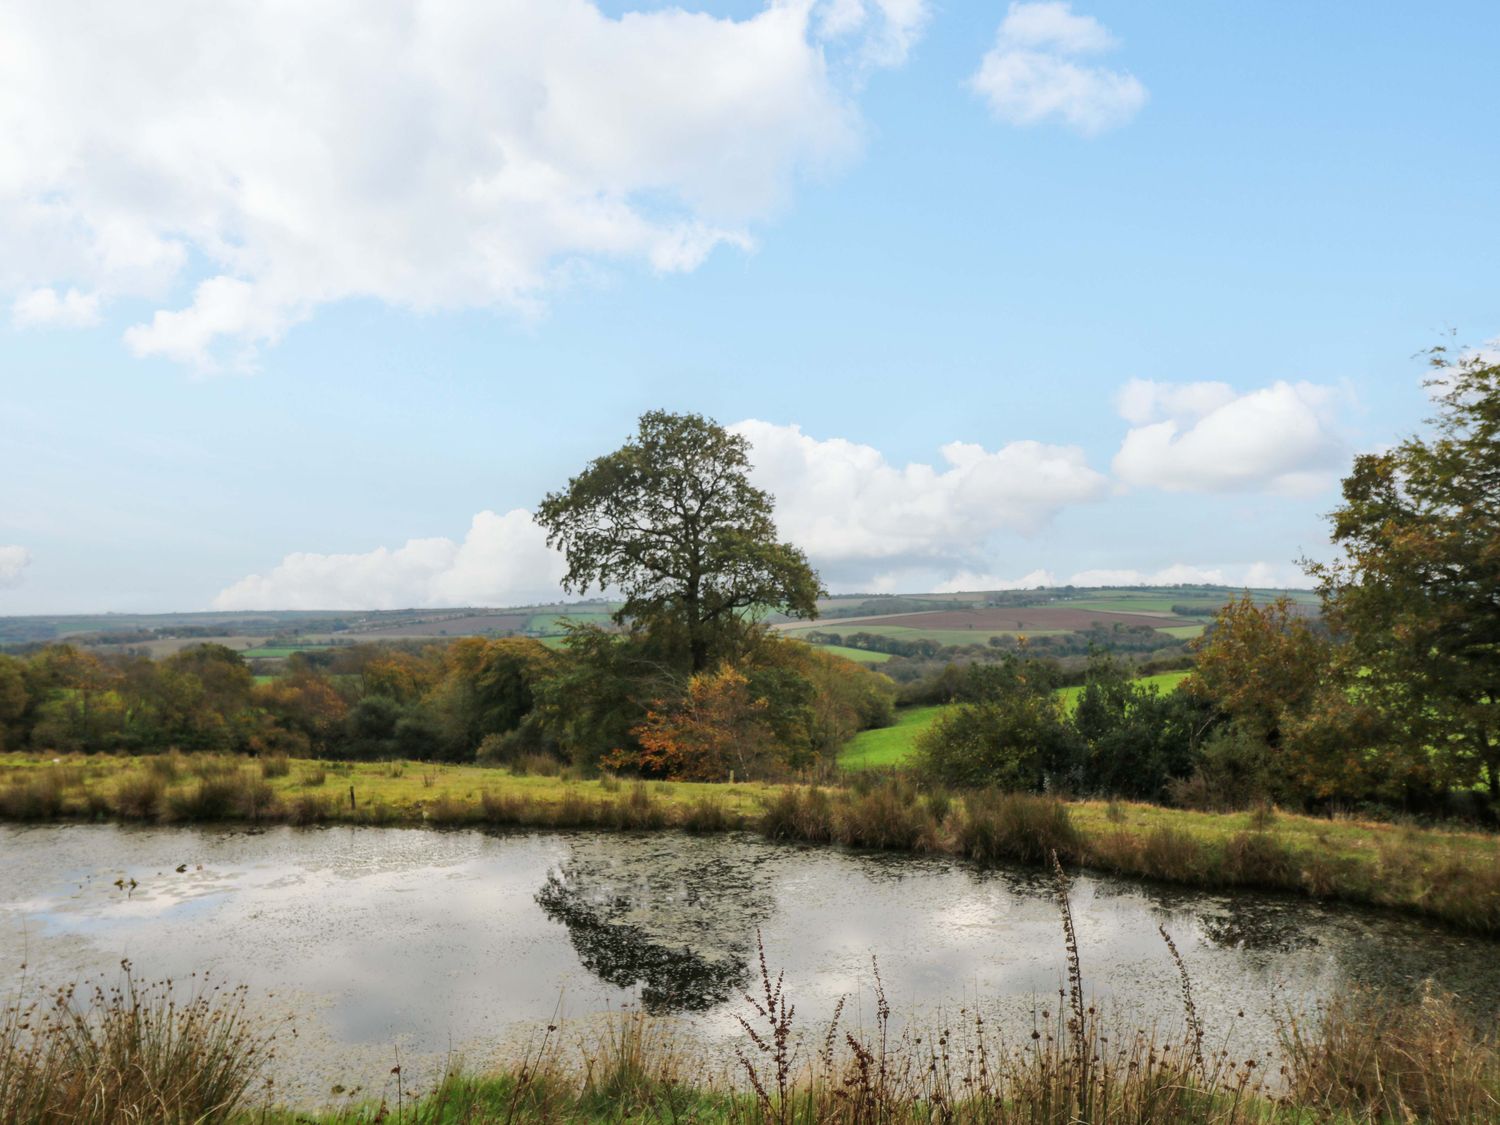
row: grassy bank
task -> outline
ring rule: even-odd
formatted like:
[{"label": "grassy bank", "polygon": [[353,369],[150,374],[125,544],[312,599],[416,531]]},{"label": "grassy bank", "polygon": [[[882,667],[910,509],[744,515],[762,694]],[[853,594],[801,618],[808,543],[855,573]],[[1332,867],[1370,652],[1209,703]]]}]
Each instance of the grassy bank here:
[{"label": "grassy bank", "polygon": [[958,855],[982,864],[1040,862],[1055,850],[1068,862],[1112,873],[1207,888],[1260,888],[1397,909],[1477,933],[1500,936],[1500,836],[1348,819],[1315,818],[1268,810],[1235,814],[1205,813],[1122,802],[1072,801],[988,792],[960,795],[921,789],[905,779],[875,781],[868,775],[846,788],[665,782],[577,781],[482,767],[404,763],[329,763],[271,758],[258,761],[203,755],[45,759],[0,754],[0,817],[12,820],[109,819],[158,823],[241,821],[303,825],[327,823],[701,831],[753,830],[773,839]]},{"label": "grassy bank", "polygon": [[1191,974],[1165,929],[1162,953],[1179,968],[1181,1020],[1175,1027],[1110,1027],[1091,1001],[1061,867],[1052,861],[1068,967],[1066,986],[1019,1025],[995,1027],[975,1013],[924,1031],[903,1022],[897,1031],[874,964],[876,991],[872,1026],[842,1021],[842,1005],[826,1027],[799,1026],[795,1003],[761,949],[758,982],[746,997],[730,1069],[707,1063],[666,1024],[637,1013],[618,1014],[590,1040],[571,1041],[553,1026],[518,1059],[487,1075],[450,1072],[430,1090],[413,1091],[396,1066],[379,1095],[313,1111],[276,1108],[273,1088],[263,1083],[278,1048],[295,1044],[293,1028],[264,1028],[247,1016],[244,992],[136,984],[127,963],[121,984],[59,989],[0,1013],[0,1120],[101,1125],[122,1121],[221,1122],[269,1125],[485,1125],[551,1122],[693,1122],[729,1125],[881,1125],[898,1122],[1159,1125],[1172,1124],[1492,1122],[1500,1111],[1500,1049],[1493,1028],[1472,1024],[1451,998],[1426,992],[1415,999],[1346,993],[1308,1017],[1284,1012],[1277,1054],[1247,1057],[1199,1022]]}]

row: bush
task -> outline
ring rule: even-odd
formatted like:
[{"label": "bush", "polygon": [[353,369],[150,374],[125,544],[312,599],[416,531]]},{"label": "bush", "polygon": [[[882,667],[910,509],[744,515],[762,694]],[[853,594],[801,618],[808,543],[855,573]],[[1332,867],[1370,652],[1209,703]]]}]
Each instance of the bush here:
[{"label": "bush", "polygon": [[290,769],[290,762],[288,756],[283,753],[277,753],[260,758],[260,773],[263,778],[270,779],[288,776]]},{"label": "bush", "polygon": [[1007,790],[1032,791],[1075,788],[1079,782],[1084,745],[1064,719],[1059,702],[1049,691],[1020,693],[998,699],[955,706],[943,714],[917,740],[917,768],[925,777],[940,783],[965,787],[995,786]]},{"label": "bush", "polygon": [[834,835],[834,819],[832,803],[826,791],[816,788],[799,789],[788,787],[781,790],[767,805],[758,826],[761,833],[771,839],[817,842],[831,842]]},{"label": "bush", "polygon": [[1056,798],[990,791],[969,793],[964,801],[964,811],[957,828],[957,843],[961,854],[980,863],[990,864],[1006,861],[1033,863],[1049,862],[1054,852],[1062,861],[1075,861],[1082,857],[1083,841],[1065,806]]},{"label": "bush", "polygon": [[1231,724],[1215,732],[1200,748],[1195,769],[1191,777],[1168,785],[1173,803],[1202,811],[1231,811],[1245,809],[1271,800],[1275,795],[1275,776],[1272,752],[1262,736],[1241,724]]},{"label": "bush", "polygon": [[115,807],[119,816],[128,819],[153,820],[159,816],[164,806],[166,786],[161,777],[150,771],[132,771],[120,778],[115,791]]},{"label": "bush", "polygon": [[65,790],[63,779],[48,769],[14,776],[6,788],[0,791],[0,814],[7,818],[20,820],[56,818],[63,812]]},{"label": "bush", "polygon": [[1300,870],[1292,854],[1280,840],[1265,831],[1239,832],[1226,843],[1222,872],[1225,881],[1235,885],[1258,886],[1276,889],[1298,886],[1300,880]]},{"label": "bush", "polygon": [[42,1001],[7,1006],[0,1016],[0,1122],[67,1122],[71,1125],[114,1125],[118,1122],[201,1122],[234,1120],[271,1057],[274,1036],[253,1028],[245,1016],[243,988],[228,992],[208,987],[189,997],[176,996],[172,984],[139,985],[126,962],[124,983],[114,988],[61,989]]}]

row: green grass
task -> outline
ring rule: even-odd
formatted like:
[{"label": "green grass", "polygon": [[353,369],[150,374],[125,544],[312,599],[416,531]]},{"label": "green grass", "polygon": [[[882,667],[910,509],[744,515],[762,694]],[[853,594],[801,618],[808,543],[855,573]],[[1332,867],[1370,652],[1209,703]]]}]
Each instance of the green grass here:
[{"label": "green grass", "polygon": [[893,726],[861,732],[848,741],[840,752],[839,764],[842,768],[852,770],[897,766],[911,756],[917,736],[929,727],[944,709],[943,704],[922,707],[906,708],[897,712],[897,722]]},{"label": "green grass", "polygon": [[985,644],[990,636],[1036,636],[1065,635],[1074,631],[1063,629],[1044,630],[1040,629],[927,629],[893,625],[871,624],[863,622],[844,622],[831,619],[801,628],[785,630],[787,635],[797,637],[808,631],[830,632],[846,636],[858,633],[865,633],[905,641],[931,640],[945,646],[956,645]]},{"label": "green grass", "polygon": [[571,614],[550,613],[534,615],[529,618],[526,625],[527,631],[547,636],[564,634],[565,623],[578,624],[592,624],[604,626],[610,624],[612,619],[609,613],[597,611],[584,611]]},{"label": "green grass", "polygon": [[[839,755],[839,767],[850,770],[899,766],[912,756],[918,736],[935,722],[945,708],[944,704],[902,709],[894,726],[861,732],[846,743]],[[1144,686],[1155,686],[1161,693],[1175,690],[1189,673],[1183,671],[1165,673],[1139,678],[1136,682]],[[1058,693],[1069,710],[1073,708],[1082,689],[1079,685],[1058,689]]]},{"label": "green grass", "polygon": [[1161,596],[1144,595],[1137,597],[1118,595],[1110,597],[1060,601],[1054,604],[1060,609],[1077,609],[1124,613],[1170,613],[1172,604],[1180,604],[1180,600]]},{"label": "green grass", "polygon": [[818,645],[819,650],[831,653],[862,664],[877,664],[886,662],[893,658],[891,654],[837,645]]},{"label": "green grass", "polygon": [[[1159,674],[1137,678],[1134,682],[1141,687],[1155,687],[1158,691],[1163,693],[1174,691],[1189,674],[1186,670]],[[1058,694],[1063,700],[1065,705],[1070,712],[1076,706],[1077,700],[1082,691],[1082,686],[1071,686],[1059,689]]]},{"label": "green grass", "polygon": [[244,650],[241,655],[246,659],[284,659],[298,652],[319,650],[331,647],[324,645],[270,645]]},{"label": "green grass", "polygon": [[1198,637],[1204,632],[1205,624],[1186,624],[1171,627],[1159,628],[1157,631],[1171,636],[1178,639],[1189,639]]}]

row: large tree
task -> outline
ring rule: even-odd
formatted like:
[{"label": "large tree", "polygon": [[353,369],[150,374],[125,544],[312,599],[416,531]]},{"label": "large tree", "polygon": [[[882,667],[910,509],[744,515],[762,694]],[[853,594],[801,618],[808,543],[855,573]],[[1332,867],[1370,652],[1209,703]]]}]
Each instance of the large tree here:
[{"label": "large tree", "polygon": [[1482,780],[1493,799],[1500,800],[1500,363],[1477,353],[1451,360],[1440,350],[1434,354],[1436,377],[1428,382],[1439,408],[1428,435],[1411,437],[1389,451],[1359,456],[1343,485],[1343,504],[1333,514],[1333,539],[1344,551],[1338,562],[1308,568],[1320,580],[1326,618],[1358,668],[1359,689],[1376,701],[1403,740],[1430,756],[1440,784],[1463,786]]},{"label": "large tree", "polygon": [[641,416],[636,436],[616,451],[594,460],[562,490],[546,495],[535,518],[547,532],[549,545],[563,549],[569,566],[563,587],[571,592],[615,588],[625,596],[617,617],[677,642],[695,673],[706,669],[741,636],[747,614],[772,607],[797,617],[814,618],[822,586],[800,549],[778,540],[772,514],[772,497],[749,482],[749,442],[700,415],[654,411]]}]

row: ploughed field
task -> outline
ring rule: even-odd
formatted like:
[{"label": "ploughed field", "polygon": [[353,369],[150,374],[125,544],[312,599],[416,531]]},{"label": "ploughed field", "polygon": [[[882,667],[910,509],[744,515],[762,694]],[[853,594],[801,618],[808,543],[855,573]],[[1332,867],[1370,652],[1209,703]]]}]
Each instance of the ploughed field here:
[{"label": "ploughed field", "polygon": [[[1023,607],[1014,609],[991,607],[969,610],[926,612],[857,619],[860,625],[894,625],[923,630],[950,630],[971,628],[988,632],[1005,631],[1078,631],[1098,627],[1108,628],[1117,624],[1126,627],[1140,626],[1158,628],[1182,623],[1181,618],[1171,614],[1123,613],[1066,607]],[[852,618],[837,622],[841,626],[852,623]]]}]

